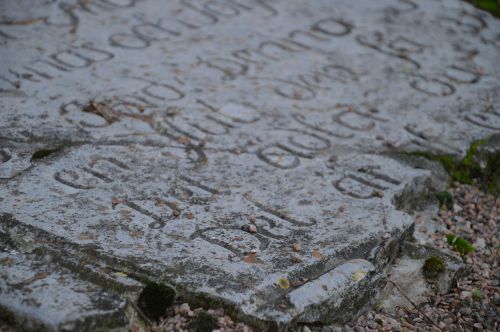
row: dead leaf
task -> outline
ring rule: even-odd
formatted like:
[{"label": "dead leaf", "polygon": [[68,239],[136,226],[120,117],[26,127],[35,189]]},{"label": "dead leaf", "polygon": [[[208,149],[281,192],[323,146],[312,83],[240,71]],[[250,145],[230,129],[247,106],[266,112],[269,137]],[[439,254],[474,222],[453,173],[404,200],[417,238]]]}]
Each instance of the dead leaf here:
[{"label": "dead leaf", "polygon": [[130,231],[129,234],[130,237],[135,238],[139,238],[143,236],[145,234],[141,231]]},{"label": "dead leaf", "polygon": [[50,275],[49,274],[48,272],[40,272],[36,274],[31,278],[24,281],[23,284],[29,284],[37,280],[43,279]]},{"label": "dead leaf", "polygon": [[83,112],[95,114],[105,119],[108,124],[118,121],[118,119],[117,115],[112,112],[110,108],[107,104],[106,102],[99,102],[92,100],[90,100],[88,104],[82,108]]},{"label": "dead leaf", "polygon": [[318,251],[320,250],[315,250],[312,252],[312,256],[317,259],[320,260],[321,260],[325,257],[324,256],[323,254]]},{"label": "dead leaf", "polygon": [[30,25],[32,24],[43,20],[43,18],[31,18],[27,19],[11,20],[8,20],[0,22],[0,24],[7,25]]},{"label": "dead leaf", "polygon": [[79,235],[79,239],[83,241],[94,240],[96,238],[95,235],[86,233],[82,233]]},{"label": "dead leaf", "polygon": [[118,204],[122,203],[122,200],[119,198],[113,197],[111,202],[113,210]]},{"label": "dead leaf", "polygon": [[162,209],[166,206],[166,202],[164,200],[160,199],[156,199],[155,202],[155,207],[161,208]]},{"label": "dead leaf", "polygon": [[177,139],[180,144],[188,145],[190,143],[190,139],[186,136],[182,136]]},{"label": "dead leaf", "polygon": [[15,262],[14,261],[13,259],[9,257],[5,257],[5,258],[0,259],[0,265],[11,265]]},{"label": "dead leaf", "polygon": [[256,264],[257,262],[257,254],[255,253],[250,253],[250,254],[245,256],[244,258],[244,262],[247,263],[252,264]]}]

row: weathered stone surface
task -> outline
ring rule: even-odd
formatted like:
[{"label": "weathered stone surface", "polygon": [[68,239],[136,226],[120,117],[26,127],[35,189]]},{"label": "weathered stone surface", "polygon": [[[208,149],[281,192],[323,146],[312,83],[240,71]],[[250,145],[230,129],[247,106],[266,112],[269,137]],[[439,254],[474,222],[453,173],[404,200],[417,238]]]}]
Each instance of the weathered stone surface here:
[{"label": "weathered stone surface", "polygon": [[125,326],[127,322],[124,311],[125,305],[125,300],[112,292],[101,288],[91,283],[83,281],[67,270],[52,263],[50,255],[42,257],[31,254],[25,254],[14,249],[0,252],[0,325],[8,324],[29,331],[55,330],[60,331],[94,331],[98,328],[113,328]]},{"label": "weathered stone surface", "polygon": [[210,1],[98,0],[54,3],[3,2],[0,7],[3,16],[0,25],[0,79],[0,213],[19,224],[30,226],[73,246],[91,250],[100,262],[118,270],[177,286],[181,293],[221,300],[236,307],[243,316],[261,322],[291,323],[348,319],[364,304],[379,283],[379,273],[396,254],[399,241],[411,233],[412,216],[396,207],[412,206],[399,201],[433,191],[430,171],[399,162],[384,152],[421,150],[461,155],[473,140],[500,131],[499,66],[500,22],[460,1],[300,1]]}]

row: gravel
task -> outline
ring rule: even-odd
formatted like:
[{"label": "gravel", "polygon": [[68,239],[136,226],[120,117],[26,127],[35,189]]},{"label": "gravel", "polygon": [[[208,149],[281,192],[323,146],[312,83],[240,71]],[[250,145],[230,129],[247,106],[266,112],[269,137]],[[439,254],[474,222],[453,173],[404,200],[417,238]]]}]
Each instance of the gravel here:
[{"label": "gravel", "polygon": [[450,190],[454,198],[454,204],[451,210],[441,209],[438,214],[438,221],[445,225],[444,229],[429,235],[431,240],[427,244],[444,251],[451,251],[450,247],[445,240],[445,236],[450,234],[462,237],[474,245],[475,251],[463,258],[471,273],[457,281],[457,285],[444,295],[433,294],[428,297],[427,301],[420,305],[419,309],[433,321],[431,322],[410,304],[392,316],[385,313],[373,311],[358,318],[354,326],[347,330],[362,327],[366,331],[395,330],[444,331],[500,331],[500,198],[483,192],[476,188],[471,186],[455,183]]}]

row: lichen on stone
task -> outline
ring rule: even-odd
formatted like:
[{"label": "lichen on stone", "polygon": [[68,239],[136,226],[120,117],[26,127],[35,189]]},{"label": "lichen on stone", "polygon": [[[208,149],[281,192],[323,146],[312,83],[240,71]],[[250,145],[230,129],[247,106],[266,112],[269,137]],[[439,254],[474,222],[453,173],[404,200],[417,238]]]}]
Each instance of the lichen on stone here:
[{"label": "lichen on stone", "polygon": [[277,284],[278,282],[278,286],[282,289],[288,289],[290,287],[290,283],[288,279],[281,277],[283,278],[279,278]]}]

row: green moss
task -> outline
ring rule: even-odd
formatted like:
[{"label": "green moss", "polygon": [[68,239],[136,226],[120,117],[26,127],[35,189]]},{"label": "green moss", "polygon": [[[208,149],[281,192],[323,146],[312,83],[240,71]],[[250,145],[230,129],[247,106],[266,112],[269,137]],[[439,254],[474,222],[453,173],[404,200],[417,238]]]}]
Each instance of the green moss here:
[{"label": "green moss", "polygon": [[453,204],[454,202],[453,197],[451,193],[447,191],[442,191],[438,193],[437,192],[436,196],[438,199],[441,207],[446,207],[447,209],[451,209],[453,208]]},{"label": "green moss", "polygon": [[493,194],[500,194],[500,152],[482,152],[481,157],[483,165],[480,165],[477,157],[480,147],[489,141],[489,138],[476,141],[471,145],[462,159],[457,159],[450,155],[439,155],[428,152],[422,151],[410,153],[412,155],[420,156],[440,163],[450,175],[453,181],[457,181],[464,184],[477,184],[483,189]]},{"label": "green moss", "polygon": [[462,255],[465,255],[475,250],[475,249],[470,242],[460,237],[453,235],[448,235],[446,236],[448,244],[453,247],[456,251]]},{"label": "green moss", "polygon": [[109,330],[114,329],[125,326],[127,324],[122,320],[118,319],[114,319],[110,318],[102,323],[103,324],[100,324],[104,329]]},{"label": "green moss", "polygon": [[500,17],[500,2],[497,0],[466,0],[481,9],[489,12],[493,15],[499,17]]},{"label": "green moss", "polygon": [[500,194],[500,152],[495,153],[489,153],[486,157],[486,165],[484,173],[485,173],[485,176],[489,178],[489,182],[487,184],[487,189],[489,193],[496,194]]},{"label": "green moss", "polygon": [[165,315],[167,308],[174,304],[176,296],[176,292],[174,288],[170,286],[149,282],[143,290],[140,295],[138,299],[138,305],[145,315],[151,318],[156,320]]},{"label": "green moss", "polygon": [[218,328],[218,322],[216,318],[212,315],[205,311],[201,311],[197,316],[189,325],[190,328],[197,332],[210,332]]},{"label": "green moss", "polygon": [[479,140],[471,144],[470,148],[467,150],[466,154],[462,160],[456,163],[454,168],[450,169],[450,173],[453,179],[462,183],[468,184],[472,184],[472,179],[481,177],[482,171],[480,166],[475,159],[477,152],[479,147],[487,142],[487,138],[482,140]]},{"label": "green moss", "polygon": [[476,289],[474,291],[473,289],[472,295],[471,293],[473,299],[476,301],[480,301],[482,297],[482,294],[480,290]]},{"label": "green moss", "polygon": [[431,279],[435,278],[441,273],[445,270],[445,266],[443,260],[440,258],[436,256],[430,256],[425,262],[422,270],[425,277]]}]

